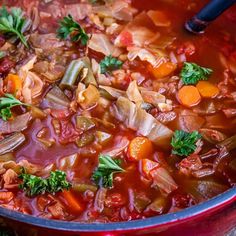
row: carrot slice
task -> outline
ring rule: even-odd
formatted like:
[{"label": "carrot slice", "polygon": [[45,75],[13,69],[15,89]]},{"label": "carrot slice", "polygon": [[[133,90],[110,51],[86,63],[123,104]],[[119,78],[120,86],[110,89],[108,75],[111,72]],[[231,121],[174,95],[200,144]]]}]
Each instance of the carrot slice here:
[{"label": "carrot slice", "polygon": [[142,172],[146,177],[150,177],[150,171],[159,166],[160,165],[156,162],[152,161],[148,159],[142,159],[141,162],[141,168]]},{"label": "carrot slice", "polygon": [[141,159],[150,157],[150,156],[153,152],[153,148],[152,143],[148,138],[144,137],[136,137],[130,142],[128,150],[128,155],[130,160],[132,160],[136,161],[141,160]]},{"label": "carrot slice", "polygon": [[201,99],[200,93],[199,92],[197,88],[191,85],[187,85],[189,86],[183,86],[178,92],[178,99],[181,104],[185,106],[190,107],[194,106],[200,103]]},{"label": "carrot slice", "polygon": [[207,81],[199,81],[197,85],[196,86],[198,90],[202,97],[207,98],[212,98],[216,97],[219,93],[219,91],[218,87]]},{"label": "carrot slice", "polygon": [[71,191],[67,191],[65,189],[62,193],[61,191],[62,196],[64,197],[68,204],[70,208],[74,211],[78,212],[82,211],[82,207],[78,201],[74,196]]},{"label": "carrot slice", "polygon": [[22,89],[22,81],[18,75],[12,74],[8,74],[8,75],[5,80],[7,87],[7,92],[15,94],[18,91]]},{"label": "carrot slice", "polygon": [[166,62],[160,65],[161,66],[154,68],[156,67],[149,66],[149,70],[155,77],[156,79],[165,77],[169,75],[175,71],[177,67],[176,64],[175,64],[171,62]]}]

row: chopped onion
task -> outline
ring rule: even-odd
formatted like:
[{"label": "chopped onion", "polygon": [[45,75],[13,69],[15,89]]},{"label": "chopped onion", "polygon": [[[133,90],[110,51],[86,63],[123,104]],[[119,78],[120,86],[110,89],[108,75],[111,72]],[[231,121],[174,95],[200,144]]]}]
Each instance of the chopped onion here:
[{"label": "chopped onion", "polygon": [[21,115],[16,116],[13,120],[7,121],[0,120],[0,133],[3,134],[9,134],[14,132],[18,132],[22,131],[26,129],[28,125],[28,123],[31,119],[32,117],[30,112],[28,112]]},{"label": "chopped onion", "polygon": [[25,141],[25,137],[22,133],[18,132],[20,133],[15,133],[7,137],[0,141],[0,155],[2,155],[13,151]]}]

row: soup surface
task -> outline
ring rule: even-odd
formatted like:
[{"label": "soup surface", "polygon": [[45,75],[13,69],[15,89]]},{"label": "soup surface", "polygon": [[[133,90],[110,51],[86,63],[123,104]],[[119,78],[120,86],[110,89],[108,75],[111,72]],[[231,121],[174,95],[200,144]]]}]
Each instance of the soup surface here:
[{"label": "soup surface", "polygon": [[134,220],[177,211],[207,200],[227,190],[236,184],[236,34],[236,7],[231,8],[227,11],[208,28],[205,34],[198,36],[191,35],[183,29],[184,22],[196,13],[208,1],[198,0],[157,0],[153,1],[135,0],[40,0],[0,0],[0,174],[1,178],[0,205],[6,208],[40,217],[70,221],[91,222],[109,222]]}]

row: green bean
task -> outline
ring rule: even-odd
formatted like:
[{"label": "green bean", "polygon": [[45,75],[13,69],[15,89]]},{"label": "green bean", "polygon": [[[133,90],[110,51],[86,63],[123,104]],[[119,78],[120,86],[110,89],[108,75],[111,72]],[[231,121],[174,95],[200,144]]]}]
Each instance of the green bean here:
[{"label": "green bean", "polygon": [[75,183],[75,185],[74,183],[72,187],[73,189],[74,190],[80,192],[84,192],[88,190],[93,191],[91,192],[95,192],[97,191],[97,187],[93,185],[89,184],[81,184]]},{"label": "green bean", "polygon": [[97,83],[95,79],[91,68],[90,61],[88,57],[85,57],[80,59],[74,60],[70,63],[66,71],[64,76],[61,81],[60,86],[60,88],[64,89],[66,88],[70,89],[76,82],[76,81],[80,74],[83,69],[86,68],[88,69],[87,73],[84,79],[84,83],[87,85],[92,84],[97,85]]},{"label": "green bean", "polygon": [[61,89],[71,89],[76,82],[77,79],[81,71],[84,67],[84,65],[83,61],[80,60],[82,59],[77,59],[79,60],[73,60],[69,65],[64,75],[64,76],[61,81],[59,86],[60,86]]}]

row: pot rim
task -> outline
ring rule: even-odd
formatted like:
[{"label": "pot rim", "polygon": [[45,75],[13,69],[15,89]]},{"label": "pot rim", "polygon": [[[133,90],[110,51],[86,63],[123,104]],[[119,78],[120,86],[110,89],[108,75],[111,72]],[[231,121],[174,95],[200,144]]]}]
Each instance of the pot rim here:
[{"label": "pot rim", "polygon": [[178,222],[178,223],[195,218],[203,214],[212,212],[229,204],[236,201],[236,187],[234,187],[225,192],[211,199],[194,206],[185,209],[174,213],[170,213],[158,216],[151,217],[149,218],[129,221],[125,222],[105,223],[88,223],[72,222],[56,220],[47,219],[25,214],[2,207],[0,207],[0,216],[6,218],[23,223],[42,228],[62,231],[77,232],[112,232],[137,230],[163,226],[166,225],[170,226]]}]

